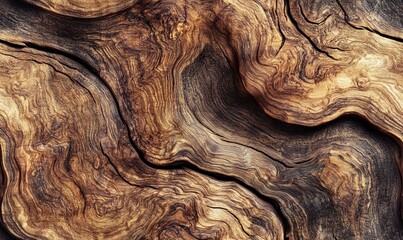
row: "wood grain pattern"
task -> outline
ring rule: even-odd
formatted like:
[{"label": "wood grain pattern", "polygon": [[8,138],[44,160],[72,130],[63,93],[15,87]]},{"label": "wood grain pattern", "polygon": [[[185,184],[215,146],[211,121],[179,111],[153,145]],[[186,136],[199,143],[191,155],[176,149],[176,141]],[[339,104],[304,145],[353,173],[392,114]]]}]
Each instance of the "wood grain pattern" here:
[{"label": "wood grain pattern", "polygon": [[24,1],[0,0],[0,153],[2,176],[1,212],[4,238],[45,239],[403,239],[402,204],[403,96],[403,43],[402,4],[398,1],[379,2],[367,0],[354,3],[342,0],[328,1],[299,0],[255,1],[236,0],[212,1],[189,0],[137,1],[28,0]]},{"label": "wood grain pattern", "polygon": [[66,16],[84,18],[95,18],[100,17],[118,12],[128,8],[135,4],[139,0],[109,0],[107,1],[97,0],[40,0],[22,0],[35,6],[37,6],[49,11],[62,15]]}]

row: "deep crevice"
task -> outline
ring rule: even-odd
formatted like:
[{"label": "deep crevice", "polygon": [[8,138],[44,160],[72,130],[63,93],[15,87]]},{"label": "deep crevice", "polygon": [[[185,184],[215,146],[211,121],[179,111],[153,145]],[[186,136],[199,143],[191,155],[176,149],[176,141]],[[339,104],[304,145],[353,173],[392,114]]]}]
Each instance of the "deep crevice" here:
[{"label": "deep crevice", "polygon": [[0,43],[8,46],[13,48],[20,49],[24,48],[27,46],[25,45],[20,45],[16,43],[12,43],[7,41],[5,41],[1,39],[0,38]]},{"label": "deep crevice", "polygon": [[105,151],[102,145],[102,143],[98,144],[100,145],[101,152],[106,158],[109,164],[111,164],[112,167],[116,173],[123,181],[132,186],[134,186],[140,188],[148,187],[154,189],[154,190],[158,190],[157,188],[149,185],[145,185],[143,186],[132,183],[125,178],[120,172],[117,167],[109,156]]},{"label": "deep crevice", "polygon": [[399,42],[403,42],[403,39],[396,36],[388,35],[377,30],[373,29],[363,26],[357,26],[353,24],[349,21],[349,16],[347,12],[340,2],[340,0],[336,0],[336,1],[340,8],[343,13],[345,22],[351,27],[354,29],[359,30],[365,30],[378,35],[385,38],[395,41]]},{"label": "deep crevice", "polygon": [[328,57],[334,60],[338,60],[335,58],[326,51],[318,47],[316,43],[301,29],[298,23],[294,17],[293,16],[291,11],[290,2],[291,1],[287,0],[284,3],[286,8],[287,14],[292,23],[295,27],[298,32],[306,39],[307,39],[314,49],[320,53],[324,54]]},{"label": "deep crevice", "polygon": [[39,51],[40,51],[53,54],[60,55],[68,59],[72,60],[82,66],[89,71],[94,75],[100,78],[99,73],[99,69],[93,66],[88,62],[81,58],[70,53],[51,47],[39,45],[31,42],[25,42],[24,40],[24,43],[27,47],[35,49]]},{"label": "deep crevice", "polygon": [[[128,135],[129,141],[132,146],[137,153],[142,162],[144,162],[148,167],[163,170],[188,170],[196,172],[219,181],[233,182],[248,190],[258,198],[272,205],[281,221],[283,224],[283,228],[285,239],[287,239],[290,231],[290,224],[287,217],[284,214],[278,201],[261,193],[253,187],[236,178],[217,172],[211,172],[200,168],[186,161],[177,161],[172,164],[161,166],[148,161],[144,153],[137,145],[134,141],[131,135],[130,128],[124,117],[119,106],[119,103],[110,86],[101,77],[97,68],[93,66],[86,61],[74,55],[51,47],[43,46],[29,42],[23,42],[27,47],[35,49],[39,51],[60,55],[75,62],[77,64],[91,72],[99,81],[102,85],[106,87],[112,98],[120,119],[125,127]],[[0,40],[9,46],[17,46],[17,48],[25,48],[19,45]],[[123,178],[123,180],[127,182],[125,178],[124,179],[113,164],[112,165],[117,172],[117,174]]]},{"label": "deep crevice", "polygon": [[224,182],[233,182],[241,186],[251,192],[255,196],[260,199],[272,205],[281,221],[283,224],[285,239],[288,239],[288,235],[290,231],[290,225],[287,217],[283,213],[283,211],[278,201],[261,193],[253,187],[245,183],[237,178],[220,173],[216,172],[211,172],[198,167],[199,166],[194,165],[187,161],[181,160],[168,165],[157,165],[147,160],[145,155],[142,150],[141,151],[130,137],[129,140],[131,144],[138,154],[140,159],[148,166],[152,168],[163,170],[190,170],[201,174],[216,180]]}]

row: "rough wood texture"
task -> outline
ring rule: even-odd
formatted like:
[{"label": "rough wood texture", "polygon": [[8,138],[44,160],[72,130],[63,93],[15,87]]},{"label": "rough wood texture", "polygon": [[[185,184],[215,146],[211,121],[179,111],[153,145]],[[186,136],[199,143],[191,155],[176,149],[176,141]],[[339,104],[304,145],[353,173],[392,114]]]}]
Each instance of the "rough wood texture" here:
[{"label": "rough wood texture", "polygon": [[2,239],[343,239],[403,239],[402,203],[403,99],[403,5],[402,1],[288,0],[257,1],[245,0],[205,1],[199,0],[127,1],[71,0],[0,0],[0,147],[2,195],[1,201]]}]

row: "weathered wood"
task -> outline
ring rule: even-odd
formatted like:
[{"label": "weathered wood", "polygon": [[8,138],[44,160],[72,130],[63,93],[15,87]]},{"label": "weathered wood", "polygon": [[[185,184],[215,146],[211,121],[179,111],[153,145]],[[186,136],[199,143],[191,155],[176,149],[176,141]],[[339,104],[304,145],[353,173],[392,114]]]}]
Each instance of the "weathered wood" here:
[{"label": "weathered wood", "polygon": [[1,212],[4,238],[39,239],[372,239],[403,239],[403,226],[401,210],[403,130],[403,44],[402,3],[398,1],[315,1],[311,0],[239,1],[164,0],[160,1],[0,0],[0,148],[2,193]]}]

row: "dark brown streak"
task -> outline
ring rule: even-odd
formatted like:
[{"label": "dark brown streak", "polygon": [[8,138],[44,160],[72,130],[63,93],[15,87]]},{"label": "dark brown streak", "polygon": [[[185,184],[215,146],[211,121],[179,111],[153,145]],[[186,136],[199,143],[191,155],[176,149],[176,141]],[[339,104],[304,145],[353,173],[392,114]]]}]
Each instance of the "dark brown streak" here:
[{"label": "dark brown streak", "polygon": [[[61,55],[73,61],[87,69],[101,81],[98,81],[107,88],[114,101],[115,106],[117,106],[117,111],[121,120],[127,131],[129,140],[132,146],[137,153],[140,159],[148,166],[156,169],[167,170],[184,170],[188,169],[190,170],[218,180],[230,182],[234,182],[251,191],[255,196],[272,205],[278,215],[282,221],[284,229],[284,233],[287,240],[290,229],[288,218],[284,215],[278,202],[274,199],[262,194],[252,186],[246,184],[238,178],[230,177],[220,173],[207,171],[196,166],[186,161],[179,161],[171,165],[163,166],[156,165],[147,160],[144,154],[133,140],[129,130],[129,126],[125,120],[121,111],[117,100],[111,88],[99,75],[97,69],[89,64],[84,60],[71,54],[52,48],[40,46],[33,43],[25,42],[26,46],[40,51],[49,52],[54,54]],[[102,144],[100,144],[101,150],[103,154],[107,159],[121,179],[130,185],[142,188],[147,187],[158,189],[152,186],[138,186],[126,180],[121,174],[107,154],[104,151]]]},{"label": "dark brown streak", "polygon": [[349,21],[349,16],[347,12],[340,2],[340,0],[336,0],[337,3],[341,9],[343,13],[345,22],[350,26],[355,29],[358,30],[365,30],[378,35],[385,38],[395,41],[399,42],[403,42],[403,38],[402,38],[395,36],[388,35],[384,33],[382,33],[377,30],[373,29],[363,26],[357,26],[353,24]]},{"label": "dark brown streak", "polygon": [[332,56],[326,51],[325,51],[318,47],[316,43],[301,29],[298,23],[293,16],[291,11],[290,4],[290,0],[286,0],[285,3],[287,13],[289,17],[289,18],[297,30],[297,31],[301,33],[303,37],[307,39],[314,49],[319,52],[324,54],[328,57],[334,60],[338,60]]}]

